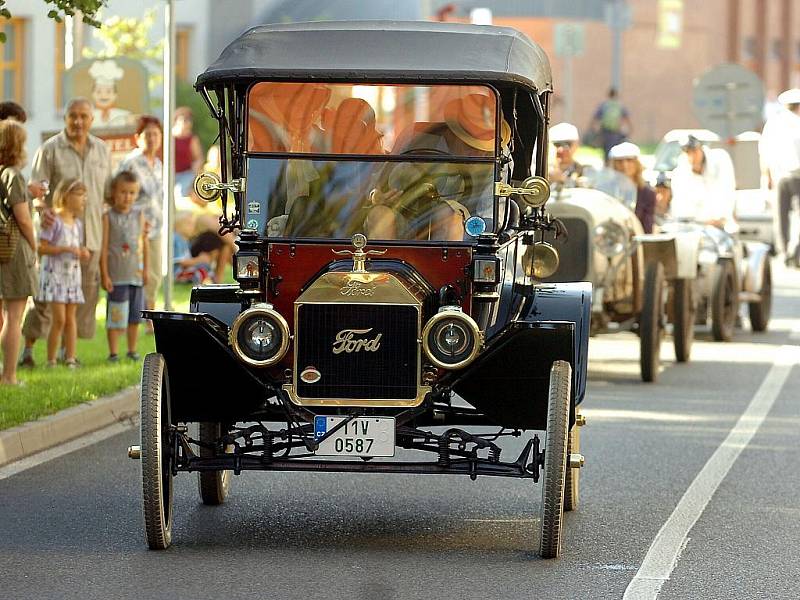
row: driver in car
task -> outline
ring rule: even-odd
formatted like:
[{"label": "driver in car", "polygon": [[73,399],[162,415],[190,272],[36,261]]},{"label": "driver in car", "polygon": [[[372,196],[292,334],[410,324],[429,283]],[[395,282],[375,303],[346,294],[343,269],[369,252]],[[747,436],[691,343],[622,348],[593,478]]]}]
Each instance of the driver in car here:
[{"label": "driver in car", "polygon": [[[468,164],[407,163],[391,167],[385,186],[373,189],[369,196],[370,211],[366,221],[370,238],[462,241],[464,234],[464,223],[470,216],[469,210],[454,197],[478,197],[484,202],[493,202],[493,190],[466,189],[472,178],[463,176],[472,166]],[[448,102],[444,108],[444,123],[429,124],[417,131],[401,135],[395,145],[393,154],[440,154],[461,157],[493,156],[495,145],[495,113],[494,100],[482,94],[470,94]],[[511,127],[501,116],[501,152],[503,156],[503,180],[508,180],[513,169],[511,154]],[[490,215],[492,206],[478,206],[478,213]]]},{"label": "driver in car", "polygon": [[560,122],[549,129],[549,139],[555,150],[555,163],[550,167],[549,178],[552,183],[564,187],[576,187],[579,179],[584,173],[584,166],[575,159],[575,154],[579,147],[580,137],[577,127],[571,123]]},{"label": "driver in car", "polygon": [[738,229],[734,217],[736,184],[733,164],[726,150],[719,148],[711,149],[691,134],[680,141],[683,152],[673,173],[671,184],[672,188],[671,210],[673,218],[691,220],[720,228],[732,233]]}]

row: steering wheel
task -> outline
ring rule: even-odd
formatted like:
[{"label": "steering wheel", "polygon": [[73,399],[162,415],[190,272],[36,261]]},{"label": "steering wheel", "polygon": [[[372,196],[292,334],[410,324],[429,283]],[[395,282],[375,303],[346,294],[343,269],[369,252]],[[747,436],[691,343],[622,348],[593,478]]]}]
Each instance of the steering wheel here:
[{"label": "steering wheel", "polygon": [[[438,163],[431,163],[427,168],[428,172],[423,174],[430,179],[432,184],[442,198],[465,199],[470,197],[474,188],[474,179],[467,165],[462,165],[458,163]],[[452,157],[452,153],[436,148],[426,148],[408,149],[399,154],[405,156],[415,155],[422,156],[441,156]],[[445,193],[448,179],[453,177],[457,178],[461,189],[458,193],[459,198],[453,198],[454,194]],[[387,167],[383,179],[389,183],[395,170],[400,165],[408,165],[414,163],[390,163]],[[422,175],[422,169],[419,169]]]},{"label": "steering wheel", "polygon": [[452,153],[436,148],[415,148],[407,149],[400,153],[402,155],[408,155],[417,154],[425,156],[428,155],[441,155],[450,157]]}]

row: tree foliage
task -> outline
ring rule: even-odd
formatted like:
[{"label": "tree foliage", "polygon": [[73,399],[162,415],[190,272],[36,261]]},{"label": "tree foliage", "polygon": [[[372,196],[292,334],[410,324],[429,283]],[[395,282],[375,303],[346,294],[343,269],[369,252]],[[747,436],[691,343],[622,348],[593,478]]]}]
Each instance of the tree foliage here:
[{"label": "tree foliage", "polygon": [[115,16],[108,19],[94,32],[94,36],[102,45],[101,49],[84,48],[83,53],[86,58],[111,58],[117,56],[123,56],[141,62],[147,69],[149,73],[149,87],[152,92],[163,82],[163,68],[164,40],[153,43],[150,37],[150,33],[155,21],[156,9],[148,9],[142,18],[122,18]]},{"label": "tree foliage", "polygon": [[[98,11],[108,4],[108,0],[43,0],[45,4],[50,7],[47,14],[51,18],[58,22],[62,22],[66,16],[74,16],[76,12],[80,12],[82,16],[83,22],[94,27],[100,27],[100,23],[96,18]],[[0,0],[0,17],[7,19],[11,19],[12,15],[6,6],[6,0]],[[0,43],[4,43],[6,39],[5,33],[0,32]]]}]

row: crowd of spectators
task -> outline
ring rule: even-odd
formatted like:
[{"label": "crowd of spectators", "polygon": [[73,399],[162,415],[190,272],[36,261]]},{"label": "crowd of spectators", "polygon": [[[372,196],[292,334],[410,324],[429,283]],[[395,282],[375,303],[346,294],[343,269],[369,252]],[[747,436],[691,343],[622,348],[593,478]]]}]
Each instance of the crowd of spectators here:
[{"label": "crowd of spectators", "polygon": [[[75,97],[65,107],[63,129],[40,146],[32,157],[29,181],[21,173],[26,164],[26,111],[14,102],[0,102],[0,347],[2,354],[0,385],[24,385],[17,377],[19,367],[35,368],[33,349],[40,338],[47,340],[46,367],[80,367],[75,340],[95,338],[96,310],[101,286],[107,292],[106,327],[110,363],[119,361],[119,339],[125,331],[128,360],[140,360],[136,348],[143,308],[154,309],[160,284],[164,227],[161,149],[164,135],[161,120],[151,116],[140,116],[135,133],[136,146],[113,171],[110,150],[104,141],[91,133],[94,116],[90,100]],[[177,179],[178,207],[175,240],[175,260],[170,274],[180,281],[204,283],[222,280],[234,249],[232,236],[220,237],[217,233],[217,216],[204,202],[191,198],[189,182],[203,166],[200,142],[192,132],[190,109],[180,108],[176,114],[176,153],[181,162]]]}]

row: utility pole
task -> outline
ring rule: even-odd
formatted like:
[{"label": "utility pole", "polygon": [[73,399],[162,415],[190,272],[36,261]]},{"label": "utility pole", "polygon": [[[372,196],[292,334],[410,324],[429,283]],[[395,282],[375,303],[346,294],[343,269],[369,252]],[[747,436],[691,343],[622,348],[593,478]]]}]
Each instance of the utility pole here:
[{"label": "utility pole", "polygon": [[172,266],[173,262],[174,210],[174,147],[172,133],[172,126],[175,107],[175,97],[174,90],[176,33],[175,29],[174,0],[166,0],[164,21],[165,31],[164,60],[163,127],[164,133],[162,146],[163,160],[163,176],[164,186],[163,197],[164,231],[162,231],[162,262],[160,268],[163,279],[164,301],[164,310],[172,310],[173,289]]},{"label": "utility pole", "polygon": [[622,32],[630,26],[630,10],[626,0],[607,0],[606,9],[606,22],[611,30],[612,38],[612,52],[611,87],[619,91],[621,86],[622,60]]}]

